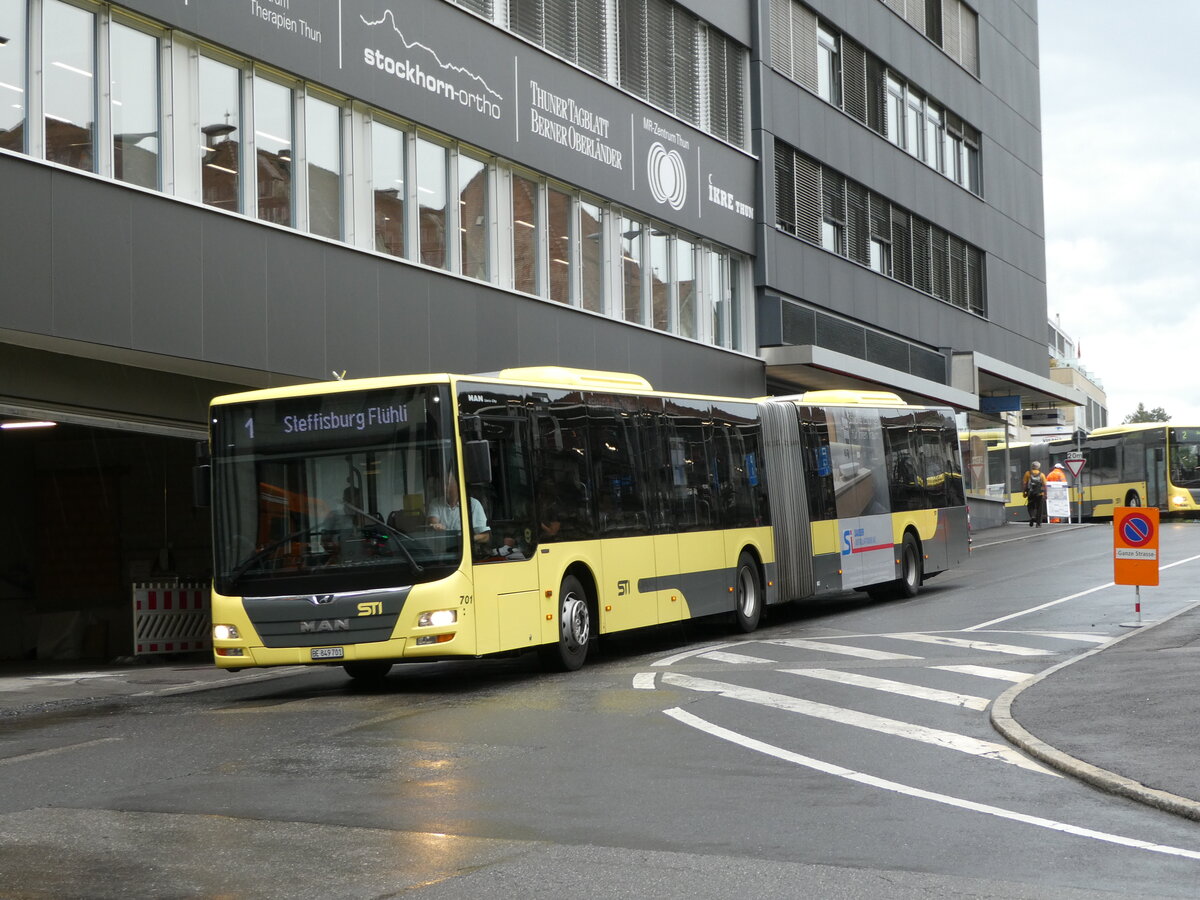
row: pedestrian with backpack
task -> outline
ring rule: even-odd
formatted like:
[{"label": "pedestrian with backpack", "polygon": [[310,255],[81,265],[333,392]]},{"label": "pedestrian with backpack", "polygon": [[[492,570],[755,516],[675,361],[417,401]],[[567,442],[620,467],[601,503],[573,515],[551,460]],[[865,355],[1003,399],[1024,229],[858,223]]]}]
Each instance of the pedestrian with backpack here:
[{"label": "pedestrian with backpack", "polygon": [[1030,527],[1041,527],[1045,517],[1046,478],[1041,471],[1039,461],[1032,461],[1030,470],[1023,475],[1023,492],[1026,499]]}]

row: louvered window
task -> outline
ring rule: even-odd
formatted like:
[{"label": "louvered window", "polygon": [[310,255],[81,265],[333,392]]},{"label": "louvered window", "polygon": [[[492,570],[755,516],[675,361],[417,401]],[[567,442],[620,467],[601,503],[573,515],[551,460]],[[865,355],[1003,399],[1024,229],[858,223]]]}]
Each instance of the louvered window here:
[{"label": "louvered window", "polygon": [[775,151],[775,174],[777,227],[800,238],[959,307],[986,317],[985,258],[983,252],[960,238],[895,205],[885,198],[776,140]]},{"label": "louvered window", "polygon": [[817,66],[817,17],[812,11],[792,0],[773,0],[771,14],[772,65],[779,71],[813,91],[818,91]]},{"label": "louvered window", "polygon": [[743,49],[724,35],[709,27],[705,32],[707,42],[709,130],[715,135],[739,146],[744,145],[744,74],[743,61],[746,55]]},{"label": "louvered window", "polygon": [[776,215],[777,227],[794,235],[798,234],[796,220],[796,201],[794,167],[794,155],[790,149],[777,143],[774,156],[775,166]]},{"label": "louvered window", "polygon": [[796,227],[798,236],[813,243],[819,242],[821,229],[821,167],[814,160],[796,154],[794,168],[796,208]]},{"label": "louvered window", "polygon": [[911,223],[911,232],[913,287],[926,293],[932,293],[932,264],[930,244],[930,224],[924,220],[914,216]]},{"label": "louvered window", "polygon": [[474,12],[481,16],[490,20],[493,16],[493,4],[492,0],[451,0],[457,5]]},{"label": "louvered window", "polygon": [[664,0],[622,0],[619,8],[620,62],[620,83],[624,88],[693,124],[706,123],[713,133],[740,145],[744,143],[744,50],[682,8]]},{"label": "louvered window", "polygon": [[843,37],[841,43],[842,47],[843,107],[846,113],[865,125],[868,121],[868,108],[867,55],[861,46]]},{"label": "louvered window", "polygon": [[508,0],[509,29],[555,54],[601,77],[606,75],[606,41],[607,31],[604,0]]},{"label": "louvered window", "polygon": [[907,284],[912,285],[912,254],[910,234],[910,213],[893,206],[892,211],[893,260],[893,277]]},{"label": "louvered window", "polygon": [[846,217],[847,253],[850,259],[864,265],[870,263],[870,241],[868,215],[868,192],[863,186],[849,181],[846,185]]}]

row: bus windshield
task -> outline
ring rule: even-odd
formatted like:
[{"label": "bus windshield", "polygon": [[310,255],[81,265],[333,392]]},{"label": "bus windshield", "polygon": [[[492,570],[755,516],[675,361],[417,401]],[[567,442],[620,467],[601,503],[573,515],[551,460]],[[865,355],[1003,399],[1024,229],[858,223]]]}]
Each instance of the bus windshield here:
[{"label": "bus windshield", "polygon": [[215,547],[215,587],[220,593],[253,596],[381,589],[443,578],[462,558],[461,522],[436,529],[429,528],[429,509],[443,500],[445,485],[457,479],[450,396],[446,384],[326,394],[214,406],[212,429],[214,512],[220,538]]},{"label": "bus windshield", "polygon": [[1175,486],[1185,488],[1200,488],[1200,428],[1169,428],[1170,464],[1170,480]]}]

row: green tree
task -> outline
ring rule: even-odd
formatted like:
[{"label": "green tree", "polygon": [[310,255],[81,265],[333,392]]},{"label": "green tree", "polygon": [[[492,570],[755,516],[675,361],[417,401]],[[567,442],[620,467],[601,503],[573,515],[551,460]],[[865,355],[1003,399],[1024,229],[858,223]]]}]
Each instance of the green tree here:
[{"label": "green tree", "polygon": [[1122,424],[1127,424],[1151,422],[1165,422],[1170,421],[1170,417],[1162,407],[1157,407],[1148,411],[1140,401],[1135,412],[1125,417]]}]

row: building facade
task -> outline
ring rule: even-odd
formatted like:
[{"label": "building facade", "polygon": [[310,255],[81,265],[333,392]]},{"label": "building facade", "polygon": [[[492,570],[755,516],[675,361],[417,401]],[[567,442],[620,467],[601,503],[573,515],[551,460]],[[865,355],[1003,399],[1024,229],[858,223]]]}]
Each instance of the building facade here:
[{"label": "building facade", "polygon": [[317,379],[425,371],[491,372],[510,366],[555,364],[638,372],[660,389],[741,395],[870,384],[977,413],[991,395],[1054,403],[1063,398],[1047,377],[1035,4],[938,0],[827,2],[686,0],[258,0],[223,4],[176,0],[0,0],[0,253],[0,415],[16,425],[42,419],[55,427],[0,430],[1,479],[11,509],[0,548],[0,610],[19,626],[0,638],[0,657],[128,653],[132,583],[204,580],[208,570],[207,515],[190,507],[192,444],[204,436],[207,399],[230,390]]}]

